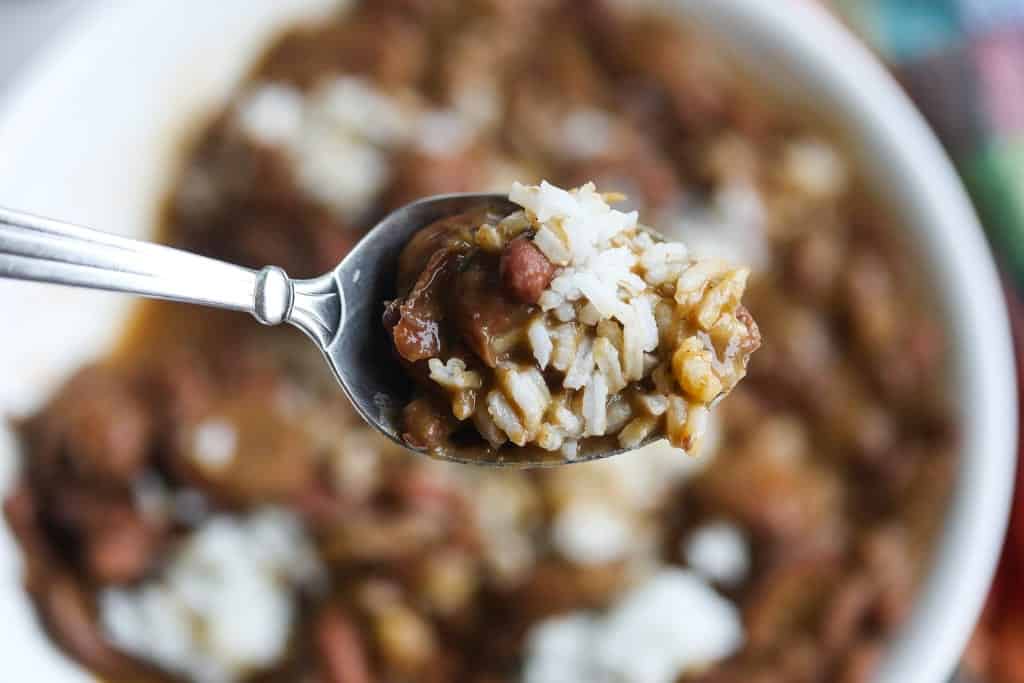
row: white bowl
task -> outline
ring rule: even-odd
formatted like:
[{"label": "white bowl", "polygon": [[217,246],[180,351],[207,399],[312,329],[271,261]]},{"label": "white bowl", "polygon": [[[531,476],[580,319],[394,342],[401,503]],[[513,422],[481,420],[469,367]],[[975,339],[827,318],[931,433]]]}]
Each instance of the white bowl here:
[{"label": "white bowl", "polygon": [[[701,23],[774,87],[835,121],[853,143],[863,165],[909,229],[929,269],[955,353],[951,375],[958,394],[962,444],[959,474],[939,548],[910,620],[891,647],[878,680],[902,683],[938,683],[950,674],[977,617],[993,571],[1006,524],[1015,464],[1017,401],[1009,328],[997,275],[978,222],[953,168],[924,122],[882,67],[834,21],[811,2],[750,0],[679,0],[667,4]],[[22,80],[0,114],[0,203],[141,238],[152,234],[159,201],[171,178],[180,140],[203,114],[214,110],[278,26],[290,20],[316,16],[337,3],[328,0],[224,0],[182,3],[178,0],[120,1],[102,2],[65,34]],[[0,299],[0,414],[21,414],[37,405],[75,366],[107,348],[116,336],[128,302],[109,295],[1,282]],[[37,628],[20,584],[20,556],[5,527],[0,533],[0,622],[3,626],[5,678],[62,683],[92,679],[60,655]],[[15,463],[12,434],[0,430],[0,485],[9,486]]]}]

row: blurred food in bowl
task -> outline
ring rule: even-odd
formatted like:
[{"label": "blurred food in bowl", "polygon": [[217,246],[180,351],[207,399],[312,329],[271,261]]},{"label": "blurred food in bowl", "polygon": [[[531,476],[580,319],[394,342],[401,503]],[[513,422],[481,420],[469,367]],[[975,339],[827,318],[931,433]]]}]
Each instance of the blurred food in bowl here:
[{"label": "blurred food in bowl", "polygon": [[298,278],[331,268],[380,214],[421,194],[507,188],[513,180],[573,185],[590,179],[628,194],[658,228],[704,254],[756,265],[747,302],[766,340],[745,381],[722,408],[699,459],[660,445],[608,461],[545,472],[478,471],[412,458],[362,425],[304,340],[225,314],[147,304],[117,354],[79,372],[42,411],[23,422],[24,479],[6,503],[7,516],[27,555],[27,585],[51,634],[71,655],[107,680],[462,681],[688,681],[864,681],[908,608],[938,528],[955,464],[956,438],[944,368],[945,341],[898,223],[864,188],[864,179],[829,128],[755,89],[715,46],[663,17],[618,9],[613,3],[548,0],[373,0],[319,27],[292,30],[272,46],[226,110],[193,143],[168,206],[165,238],[174,244],[256,267],[277,262]]}]

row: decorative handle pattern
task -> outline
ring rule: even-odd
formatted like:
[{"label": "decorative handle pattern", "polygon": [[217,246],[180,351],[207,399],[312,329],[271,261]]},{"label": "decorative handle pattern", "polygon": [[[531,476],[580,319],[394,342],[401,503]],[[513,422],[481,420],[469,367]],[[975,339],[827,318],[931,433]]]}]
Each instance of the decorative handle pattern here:
[{"label": "decorative handle pattern", "polygon": [[0,278],[26,280],[127,293],[153,298],[191,303],[248,312],[264,324],[277,325],[289,319],[294,299],[293,283],[280,268],[269,267],[256,271],[164,246],[134,240],[75,225],[0,208]]}]

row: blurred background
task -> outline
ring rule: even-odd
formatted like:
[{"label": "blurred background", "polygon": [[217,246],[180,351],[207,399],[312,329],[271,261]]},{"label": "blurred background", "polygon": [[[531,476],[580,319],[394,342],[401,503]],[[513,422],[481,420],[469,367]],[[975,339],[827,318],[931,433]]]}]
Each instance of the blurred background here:
[{"label": "blurred background", "polygon": [[[834,0],[830,6],[884,59],[936,129],[966,181],[1000,260],[1019,340],[1024,327],[1018,294],[1024,282],[1024,51],[1024,0]],[[1018,493],[1015,515],[989,605],[966,656],[965,670],[983,674],[996,669],[1011,677],[1005,680],[1024,681],[1024,498],[1018,474]],[[0,102],[37,51],[45,48],[66,24],[94,0],[0,0]]]},{"label": "blurred background", "polygon": [[10,81],[31,57],[36,50],[46,45],[56,31],[78,11],[88,4],[89,0],[0,0],[0,93],[9,86]]}]

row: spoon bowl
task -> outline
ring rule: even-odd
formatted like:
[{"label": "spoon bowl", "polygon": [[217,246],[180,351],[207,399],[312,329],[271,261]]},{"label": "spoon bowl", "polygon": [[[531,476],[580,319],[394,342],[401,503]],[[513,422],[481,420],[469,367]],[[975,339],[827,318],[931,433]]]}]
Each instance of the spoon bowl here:
[{"label": "spoon bowl", "polygon": [[[295,300],[288,321],[304,330],[319,346],[342,388],[363,419],[393,441],[412,451],[456,463],[497,467],[549,467],[597,460],[626,452],[614,437],[594,438],[582,441],[576,458],[568,460],[560,453],[529,446],[494,450],[481,444],[457,445],[435,452],[413,447],[402,438],[402,409],[412,399],[413,384],[400,364],[382,324],[383,302],[395,298],[399,255],[415,233],[440,219],[485,206],[496,213],[507,214],[520,209],[502,194],[450,194],[423,199],[392,212],[375,226],[353,249],[332,273],[312,280],[295,282]],[[644,445],[664,438],[657,436],[644,441]]]},{"label": "spoon bowl", "polygon": [[493,450],[478,444],[455,446],[438,452],[412,447],[402,437],[402,410],[412,397],[414,387],[398,360],[382,323],[383,302],[395,298],[399,255],[415,233],[440,219],[485,206],[497,213],[510,213],[520,208],[501,194],[450,194],[423,199],[396,210],[379,222],[352,250],[334,271],[318,278],[294,282],[294,300],[287,321],[302,329],[320,348],[343,390],[363,419],[394,442],[417,453],[461,464],[498,467],[550,467],[605,458],[625,452],[614,438],[587,440],[574,460],[566,460],[560,452],[550,452],[534,446]]}]

